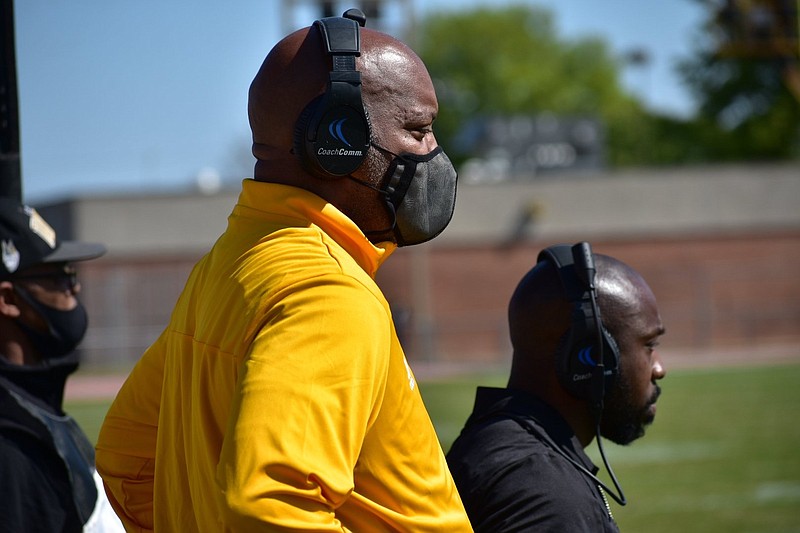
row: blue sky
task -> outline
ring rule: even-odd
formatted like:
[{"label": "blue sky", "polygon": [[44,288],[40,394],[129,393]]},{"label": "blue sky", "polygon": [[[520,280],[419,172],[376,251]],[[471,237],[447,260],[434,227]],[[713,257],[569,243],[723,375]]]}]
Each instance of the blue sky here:
[{"label": "blue sky", "polygon": [[[75,195],[136,194],[188,188],[201,176],[219,175],[227,184],[251,174],[250,141],[246,112],[246,96],[249,83],[270,48],[286,31],[309,24],[316,16],[308,0],[294,0],[297,9],[282,12],[279,0],[237,0],[233,2],[197,0],[15,0],[15,12],[24,200],[32,203],[55,201]],[[562,37],[602,36],[620,54],[637,47],[647,50],[652,60],[647,67],[626,69],[622,82],[654,109],[681,116],[692,112],[692,103],[674,71],[674,61],[688,55],[704,15],[700,3],[690,0],[528,0],[515,2],[544,6],[554,12],[557,27]],[[480,4],[480,0],[391,0],[386,14],[398,21],[412,15],[420,19],[430,11],[462,9]],[[491,6],[510,2],[493,0]]]}]

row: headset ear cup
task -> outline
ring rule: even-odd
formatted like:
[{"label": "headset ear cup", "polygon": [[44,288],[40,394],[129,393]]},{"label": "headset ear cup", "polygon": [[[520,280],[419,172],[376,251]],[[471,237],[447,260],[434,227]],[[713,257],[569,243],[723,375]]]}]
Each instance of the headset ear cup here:
[{"label": "headset ear cup", "polygon": [[594,337],[587,334],[581,322],[574,322],[561,339],[556,355],[556,373],[561,384],[567,392],[577,399],[586,400],[591,400],[593,363],[596,341]]},{"label": "headset ear cup", "polygon": [[301,112],[295,124],[294,133],[294,150],[302,165],[305,169],[317,177],[326,178],[332,178],[336,177],[324,173],[317,162],[313,153],[313,144],[310,143],[309,138],[315,134],[314,129],[316,129],[317,115],[324,97],[324,94],[311,100]]},{"label": "headset ear cup", "polygon": [[[582,400],[596,402],[601,399],[596,397],[599,384],[592,384],[599,378],[597,366],[600,362],[596,335],[582,327],[584,323],[579,321],[572,324],[571,328],[567,331],[559,342],[556,352],[556,374],[562,386],[573,396]],[[605,396],[614,383],[619,372],[620,353],[616,341],[606,328],[602,326],[603,352],[603,371],[604,377],[603,392]]]},{"label": "headset ear cup", "polygon": [[571,333],[572,329],[566,331],[559,340],[555,352],[555,369],[557,378],[564,388],[572,394],[570,363]]},{"label": "headset ear cup", "polygon": [[620,357],[620,351],[617,342],[608,330],[602,325],[602,336],[604,344],[604,350],[605,390],[607,392],[616,380],[619,373]]},{"label": "headset ear cup", "polygon": [[304,168],[310,173],[319,178],[329,180],[339,179],[350,174],[362,165],[367,156],[371,138],[371,128],[368,117],[359,106],[355,107],[348,105],[334,103],[335,98],[329,91],[309,103],[301,113],[295,125],[294,136],[294,148]]}]

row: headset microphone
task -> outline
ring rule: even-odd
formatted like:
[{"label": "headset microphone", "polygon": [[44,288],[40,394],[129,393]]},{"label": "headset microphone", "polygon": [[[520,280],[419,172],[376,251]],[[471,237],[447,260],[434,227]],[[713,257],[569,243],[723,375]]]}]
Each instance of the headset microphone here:
[{"label": "headset microphone", "polygon": [[573,246],[571,249],[573,256],[573,260],[576,266],[576,274],[586,286],[588,288],[593,291],[596,289],[594,281],[596,270],[590,244],[587,242],[582,242]]}]

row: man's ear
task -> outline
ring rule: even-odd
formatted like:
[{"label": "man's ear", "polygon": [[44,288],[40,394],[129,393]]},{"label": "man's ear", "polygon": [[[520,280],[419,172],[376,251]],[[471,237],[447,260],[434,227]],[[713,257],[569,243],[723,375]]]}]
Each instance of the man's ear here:
[{"label": "man's ear", "polygon": [[0,281],[0,316],[8,318],[14,319],[20,316],[21,312],[17,303],[18,299],[13,288],[13,284],[9,281]]}]

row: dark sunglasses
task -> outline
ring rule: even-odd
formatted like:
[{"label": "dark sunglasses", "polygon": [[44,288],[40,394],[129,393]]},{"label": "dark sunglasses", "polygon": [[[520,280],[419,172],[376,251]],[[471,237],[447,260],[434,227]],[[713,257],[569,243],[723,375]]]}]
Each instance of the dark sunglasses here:
[{"label": "dark sunglasses", "polygon": [[72,265],[66,264],[60,269],[46,272],[25,274],[21,274],[12,276],[11,280],[46,280],[52,282],[60,290],[65,290],[74,291],[78,284],[77,271]]}]

